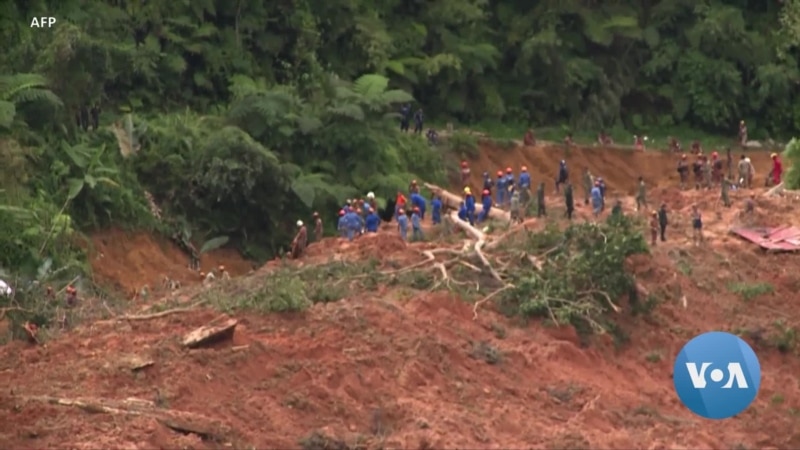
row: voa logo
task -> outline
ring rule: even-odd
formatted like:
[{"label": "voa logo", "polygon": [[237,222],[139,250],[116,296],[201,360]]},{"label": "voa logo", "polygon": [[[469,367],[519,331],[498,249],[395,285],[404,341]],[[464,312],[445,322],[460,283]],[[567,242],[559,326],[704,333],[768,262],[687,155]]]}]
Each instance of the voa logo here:
[{"label": "voa logo", "polygon": [[739,337],[726,332],[710,332],[695,337],[684,346],[675,361],[673,375],[676,392],[684,405],[696,414],[709,419],[723,419],[735,416],[745,410],[755,399],[759,391],[761,377],[759,361],[751,347]]}]

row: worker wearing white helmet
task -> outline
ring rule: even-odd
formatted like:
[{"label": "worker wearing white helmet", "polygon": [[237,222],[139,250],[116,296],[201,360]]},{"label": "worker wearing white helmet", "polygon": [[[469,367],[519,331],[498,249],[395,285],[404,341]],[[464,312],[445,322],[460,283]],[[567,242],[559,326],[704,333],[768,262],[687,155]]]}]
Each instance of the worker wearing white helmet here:
[{"label": "worker wearing white helmet", "polygon": [[375,196],[374,192],[370,192],[367,194],[367,198],[370,199],[374,199],[375,197]]},{"label": "worker wearing white helmet", "polygon": [[297,233],[292,242],[291,251],[291,257],[294,259],[299,258],[303,253],[307,245],[308,241],[307,230],[304,225],[302,220],[298,220],[296,224],[299,229]]}]

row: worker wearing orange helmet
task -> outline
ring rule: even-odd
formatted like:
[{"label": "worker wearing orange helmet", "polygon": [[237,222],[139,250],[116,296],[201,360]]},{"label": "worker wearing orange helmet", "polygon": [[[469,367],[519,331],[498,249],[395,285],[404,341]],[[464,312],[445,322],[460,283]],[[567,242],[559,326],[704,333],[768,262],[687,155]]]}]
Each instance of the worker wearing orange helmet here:
[{"label": "worker wearing orange helmet", "polygon": [[776,186],[781,183],[782,175],[782,163],[779,157],[776,153],[771,153],[772,164],[771,177],[772,185]]},{"label": "worker wearing orange helmet", "polygon": [[399,210],[405,208],[407,201],[406,197],[404,195],[401,191],[398,191],[397,194],[395,204],[395,214],[398,218],[400,214]]},{"label": "worker wearing orange helmet", "polygon": [[337,230],[339,233],[341,238],[342,237],[346,237],[346,221],[345,217],[346,215],[346,211],[345,209],[341,209],[338,214]]},{"label": "worker wearing orange helmet", "polygon": [[496,179],[495,184],[497,188],[496,199],[496,205],[502,208],[505,202],[506,192],[506,178],[502,170],[498,170]]},{"label": "worker wearing orange helmet", "polygon": [[78,300],[76,288],[69,284],[65,290],[65,302],[68,307],[72,307],[76,305]]},{"label": "worker wearing orange helmet", "polygon": [[516,180],[513,171],[512,167],[507,167],[505,173],[506,186],[506,190],[508,193],[507,197],[510,199],[510,194],[514,192],[515,184]]},{"label": "worker wearing orange helmet", "polygon": [[491,193],[488,189],[484,189],[482,193],[482,210],[477,219],[478,223],[480,223],[488,219],[492,206],[492,200]]},{"label": "worker wearing orange helmet", "polygon": [[520,189],[530,189],[531,185],[531,177],[526,166],[523,165],[521,168],[521,172],[519,176],[519,185]]}]

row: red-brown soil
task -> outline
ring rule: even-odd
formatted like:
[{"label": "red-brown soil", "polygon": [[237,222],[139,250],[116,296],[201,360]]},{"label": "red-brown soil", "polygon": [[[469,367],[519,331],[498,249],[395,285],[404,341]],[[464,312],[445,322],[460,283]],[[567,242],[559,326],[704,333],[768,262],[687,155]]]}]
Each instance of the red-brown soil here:
[{"label": "red-brown soil", "polygon": [[[581,347],[573,330],[512,322],[485,307],[473,321],[473,306],[449,294],[382,287],[335,303],[318,304],[303,314],[262,316],[235,314],[241,321],[232,340],[212,349],[186,350],[179,347],[180,336],[218,316],[217,312],[202,310],[145,321],[88,323],[37,348],[17,341],[0,349],[0,380],[8,389],[0,397],[0,447],[7,448],[220,448],[193,435],[179,434],[146,417],[86,413],[76,408],[27,402],[21,396],[89,397],[121,400],[131,396],[156,402],[161,408],[199,413],[230,426],[230,438],[261,448],[298,448],[298,440],[318,430],[349,445],[373,448],[687,448],[797,448],[800,444],[800,389],[796,377],[800,367],[796,354],[785,355],[761,340],[782,319],[789,326],[799,327],[800,308],[795,301],[800,283],[800,254],[768,254],[726,233],[741,208],[741,193],[735,194],[732,209],[720,208],[716,192],[682,192],[666,183],[650,190],[650,203],[667,201],[672,212],[668,241],[630,262],[641,284],[653,292],[663,291],[665,300],[650,317],[620,319],[631,340],[617,348],[609,337],[599,337],[587,348]],[[676,352],[694,335],[711,330],[744,331],[762,361],[762,384],[758,400],[738,418],[721,421],[699,419],[679,403],[670,378]],[[423,259],[419,251],[437,246],[434,242],[403,244],[389,224],[378,235],[347,242],[332,238],[311,245],[300,266],[328,261],[371,258],[403,266]],[[674,164],[664,155],[610,153],[604,156],[587,151],[567,158],[574,172],[585,161],[613,185],[633,184],[640,171],[655,182],[670,180]],[[184,269],[186,257],[158,240],[115,233],[131,243],[127,250],[109,237],[104,252],[113,256],[118,272],[107,270],[105,277],[127,276],[126,267],[137,267],[141,276],[159,277],[164,268]],[[525,162],[536,177],[553,176],[560,155],[535,148],[481,156],[495,166]],[[797,223],[797,199],[759,196],[755,223]],[[705,215],[707,240],[701,248],[690,245],[687,207],[699,203]],[[747,301],[730,291],[730,283],[770,283],[775,291]],[[499,363],[492,365],[471,355],[480,340],[499,351]],[[136,375],[123,365],[131,353],[156,362]],[[237,267],[234,258],[209,256],[204,264]],[[541,155],[540,171],[526,155]],[[633,199],[623,196],[625,210],[632,211]],[[263,278],[274,263],[250,276]]]}]

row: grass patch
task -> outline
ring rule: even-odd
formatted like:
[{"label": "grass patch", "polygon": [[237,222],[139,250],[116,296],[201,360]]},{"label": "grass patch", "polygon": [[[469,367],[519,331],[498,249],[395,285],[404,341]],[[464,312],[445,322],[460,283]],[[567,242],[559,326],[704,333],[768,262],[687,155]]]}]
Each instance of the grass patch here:
[{"label": "grass patch", "polygon": [[760,296],[774,293],[774,287],[768,283],[759,282],[755,283],[730,283],[727,288],[730,292],[740,296],[743,301],[748,302]]}]

